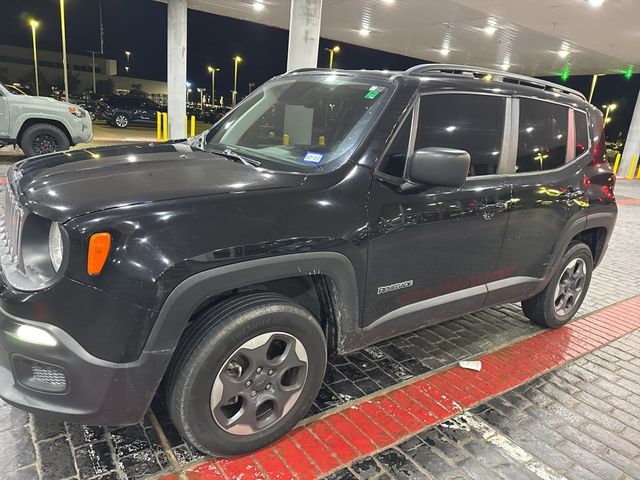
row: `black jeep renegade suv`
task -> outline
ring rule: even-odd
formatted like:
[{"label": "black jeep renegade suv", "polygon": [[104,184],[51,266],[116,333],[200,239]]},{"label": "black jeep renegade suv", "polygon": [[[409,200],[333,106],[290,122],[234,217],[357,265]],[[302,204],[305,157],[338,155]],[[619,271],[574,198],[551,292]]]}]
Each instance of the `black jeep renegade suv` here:
[{"label": "black jeep renegade suv", "polygon": [[107,147],[51,154],[19,162],[9,171],[2,239],[0,306],[0,396],[12,405],[77,422],[114,425],[138,422],[162,381],[172,419],[185,437],[201,451],[226,456],[256,450],[283,435],[305,415],[320,387],[328,352],[349,352],[380,340],[504,302],[519,302],[532,322],[556,328],[572,319],[587,292],[593,269],[603,257],[616,217],[612,170],[606,162],[602,116],[580,93],[530,78],[462,66],[428,65],[401,72],[300,70],[269,81],[203,134],[188,142]]}]

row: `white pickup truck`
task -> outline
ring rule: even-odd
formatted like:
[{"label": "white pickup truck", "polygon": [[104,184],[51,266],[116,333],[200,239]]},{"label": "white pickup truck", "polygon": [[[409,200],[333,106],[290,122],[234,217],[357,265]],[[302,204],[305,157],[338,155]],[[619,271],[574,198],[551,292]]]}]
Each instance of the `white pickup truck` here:
[{"label": "white pickup truck", "polygon": [[0,83],[0,147],[7,145],[19,145],[27,156],[31,156],[66,150],[73,145],[90,142],[93,136],[91,119],[87,112],[79,106],[59,101],[46,97],[28,96],[18,88]]}]

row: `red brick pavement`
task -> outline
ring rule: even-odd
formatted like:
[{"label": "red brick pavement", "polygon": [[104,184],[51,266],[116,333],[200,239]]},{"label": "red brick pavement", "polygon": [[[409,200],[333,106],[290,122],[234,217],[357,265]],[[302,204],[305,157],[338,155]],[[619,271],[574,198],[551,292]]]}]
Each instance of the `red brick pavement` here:
[{"label": "red brick pavement", "polygon": [[[251,455],[229,459],[213,459],[192,467],[185,472],[187,477],[194,480],[206,480],[244,478],[294,478],[299,479],[318,478],[351,463],[355,459],[377,452],[488,399],[501,394],[597,349],[626,334],[640,328],[640,295],[576,320],[565,327],[555,330],[548,330],[478,358],[482,363],[482,370],[478,372],[463,369],[457,366],[416,379],[369,398],[362,399],[295,429],[278,442]],[[173,474],[164,479],[176,478]]]}]

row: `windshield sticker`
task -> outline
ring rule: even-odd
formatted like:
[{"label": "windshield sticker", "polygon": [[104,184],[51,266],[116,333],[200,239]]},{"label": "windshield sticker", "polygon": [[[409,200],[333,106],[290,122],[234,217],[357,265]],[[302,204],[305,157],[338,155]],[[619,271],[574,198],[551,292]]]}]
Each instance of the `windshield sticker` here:
[{"label": "windshield sticker", "polygon": [[369,99],[374,99],[381,93],[380,91],[380,87],[374,86],[372,86],[364,96],[364,98]]},{"label": "windshield sticker", "polygon": [[302,161],[311,163],[318,164],[320,163],[324,155],[321,153],[311,152],[307,152]]}]

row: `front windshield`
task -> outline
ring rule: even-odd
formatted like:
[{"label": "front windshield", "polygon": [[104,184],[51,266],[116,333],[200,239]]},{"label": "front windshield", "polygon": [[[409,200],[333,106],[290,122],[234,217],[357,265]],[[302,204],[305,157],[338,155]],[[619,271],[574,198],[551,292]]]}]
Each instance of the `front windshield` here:
[{"label": "front windshield", "polygon": [[11,85],[3,84],[4,87],[11,93],[15,95],[20,95],[27,96],[27,93],[26,93],[17,87],[13,85]]},{"label": "front windshield", "polygon": [[374,81],[333,74],[321,75],[316,74],[279,78],[268,82],[249,97],[206,134],[205,148],[209,150],[231,150],[239,154],[259,161],[269,168],[303,172],[326,171],[337,167],[346,161],[382,109],[392,89],[392,84],[384,80]]}]

